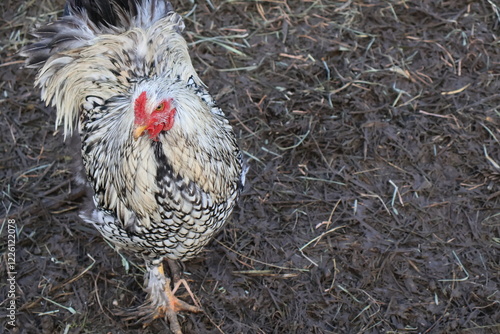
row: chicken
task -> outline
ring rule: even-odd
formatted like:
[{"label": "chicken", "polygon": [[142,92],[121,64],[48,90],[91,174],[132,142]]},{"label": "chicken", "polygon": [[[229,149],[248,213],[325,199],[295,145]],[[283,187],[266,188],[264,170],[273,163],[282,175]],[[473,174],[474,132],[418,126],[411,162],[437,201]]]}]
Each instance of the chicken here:
[{"label": "chicken", "polygon": [[[149,323],[155,318],[166,317],[174,333],[181,333],[176,312],[200,310],[174,297],[175,290],[183,281],[179,279],[175,263],[190,259],[197,255],[226,222],[234,207],[244,184],[245,171],[235,135],[228,121],[193,68],[185,39],[180,35],[184,28],[183,20],[166,0],[68,0],[63,17],[36,30],[37,42],[24,48],[27,66],[38,69],[36,84],[41,90],[41,99],[57,108],[56,127],[61,126],[65,137],[76,136],[81,144],[81,154],[85,175],[84,182],[91,190],[92,206],[79,215],[119,249],[130,251],[145,259],[148,272],[145,282],[148,300],[138,311],[142,322]],[[175,288],[164,272],[163,264],[166,258],[173,269]]]}]

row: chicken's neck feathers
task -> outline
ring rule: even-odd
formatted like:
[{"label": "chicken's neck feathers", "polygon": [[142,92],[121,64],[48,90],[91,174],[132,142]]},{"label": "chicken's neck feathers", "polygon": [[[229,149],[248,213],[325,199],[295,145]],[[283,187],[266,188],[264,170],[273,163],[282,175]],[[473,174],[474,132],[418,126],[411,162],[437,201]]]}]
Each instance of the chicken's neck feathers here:
[{"label": "chicken's neck feathers", "polygon": [[147,30],[136,28],[119,35],[102,35],[95,38],[90,45],[53,55],[45,64],[38,74],[36,83],[42,90],[42,99],[56,107],[57,111],[56,127],[62,124],[65,137],[72,133],[83,105],[88,96],[97,96],[105,100],[117,95],[124,95],[129,94],[134,83],[145,78],[159,76],[176,78],[187,82],[189,78],[193,78],[198,84],[203,85],[192,65],[185,40],[176,30],[178,24],[172,22],[170,16],[158,21]]}]

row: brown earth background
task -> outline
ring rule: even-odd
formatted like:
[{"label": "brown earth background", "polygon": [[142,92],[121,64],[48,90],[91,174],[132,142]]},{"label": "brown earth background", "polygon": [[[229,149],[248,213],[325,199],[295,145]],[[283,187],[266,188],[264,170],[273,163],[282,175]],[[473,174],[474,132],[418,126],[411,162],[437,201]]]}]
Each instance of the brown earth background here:
[{"label": "brown earth background", "polygon": [[[250,167],[246,189],[229,224],[197,259],[186,263],[184,276],[203,306],[204,314],[184,315],[180,320],[186,333],[500,333],[500,38],[500,4],[495,0],[465,1],[378,1],[279,0],[267,1],[219,0],[177,1],[172,4],[186,18],[186,36],[197,71],[232,121]],[[1,200],[0,333],[168,333],[168,325],[159,320],[146,329],[128,324],[113,314],[116,309],[137,306],[144,301],[142,261],[127,254],[120,256],[93,229],[76,218],[82,194],[71,182],[71,156],[54,126],[55,110],[40,103],[38,90],[33,88],[35,72],[23,68],[18,52],[29,41],[32,28],[62,14],[63,0],[3,0],[0,4],[0,164]],[[7,218],[16,220],[16,328],[7,325]]]}]

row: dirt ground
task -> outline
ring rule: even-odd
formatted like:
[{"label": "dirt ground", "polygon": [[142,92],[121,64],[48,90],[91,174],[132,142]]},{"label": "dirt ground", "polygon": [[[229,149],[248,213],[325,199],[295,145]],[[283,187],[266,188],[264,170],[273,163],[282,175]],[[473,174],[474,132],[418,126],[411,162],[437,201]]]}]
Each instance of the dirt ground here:
[{"label": "dirt ground", "polygon": [[[249,0],[177,0],[172,4],[186,19],[186,34],[196,68],[233,123],[250,168],[247,187],[229,224],[199,257],[185,264],[185,277],[203,306],[204,314],[186,315],[180,320],[185,333],[500,333],[500,5],[494,0],[465,1]],[[40,103],[38,90],[33,88],[34,71],[25,69],[17,52],[29,39],[32,26],[60,15],[64,0],[3,0],[0,6],[0,165],[2,233],[0,279],[0,333],[168,333],[168,326],[160,319],[146,329],[126,323],[114,314],[117,309],[136,306],[144,301],[142,262],[133,256],[120,257],[94,230],[76,218],[82,195],[71,182],[71,156],[64,148],[62,136],[54,131],[55,110]],[[7,325],[7,217],[16,221],[16,328]]]}]

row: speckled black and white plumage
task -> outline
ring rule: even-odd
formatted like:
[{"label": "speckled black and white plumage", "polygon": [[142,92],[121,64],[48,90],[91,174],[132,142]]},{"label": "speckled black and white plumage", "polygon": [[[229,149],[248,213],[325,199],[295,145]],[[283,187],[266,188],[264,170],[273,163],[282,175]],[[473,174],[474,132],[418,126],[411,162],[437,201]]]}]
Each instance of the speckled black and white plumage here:
[{"label": "speckled black and white plumage", "polygon": [[[206,120],[194,126],[175,126],[170,130],[161,134],[156,142],[145,135],[136,141],[132,137],[130,128],[126,136],[120,136],[122,127],[121,122],[127,119],[121,114],[127,112],[126,104],[112,99],[99,104],[94,100],[91,108],[82,114],[80,123],[84,166],[93,189],[96,209],[82,214],[83,219],[94,224],[104,236],[120,247],[138,252],[152,258],[163,256],[173,259],[185,260],[197,254],[210,239],[222,226],[231,212],[242,185],[241,158],[231,129],[220,110],[201,86],[196,85],[193,78],[189,78],[187,83],[177,79],[168,85],[167,93],[176,103],[178,118],[199,106],[206,106],[205,110],[197,110],[205,113]],[[169,82],[164,78],[154,78],[137,84],[136,90],[142,91],[146,86]],[[123,128],[127,129],[132,125],[126,124]]]},{"label": "speckled black and white plumage", "polygon": [[[23,50],[28,66],[39,68],[36,84],[41,90],[42,99],[57,108],[57,125],[63,125],[65,137],[78,128],[82,145],[82,157],[88,184],[93,191],[93,208],[82,213],[80,217],[93,225],[108,239],[119,247],[133,251],[155,263],[164,257],[175,260],[185,260],[194,257],[224,224],[232,211],[244,182],[241,154],[231,127],[193,68],[182,32],[184,28],[182,19],[165,0],[69,0],[62,18],[38,29],[35,34],[39,41]],[[147,135],[134,136],[137,120],[135,114],[139,99],[142,109],[152,110],[162,101],[167,101],[175,114],[172,127],[153,138]]]}]

